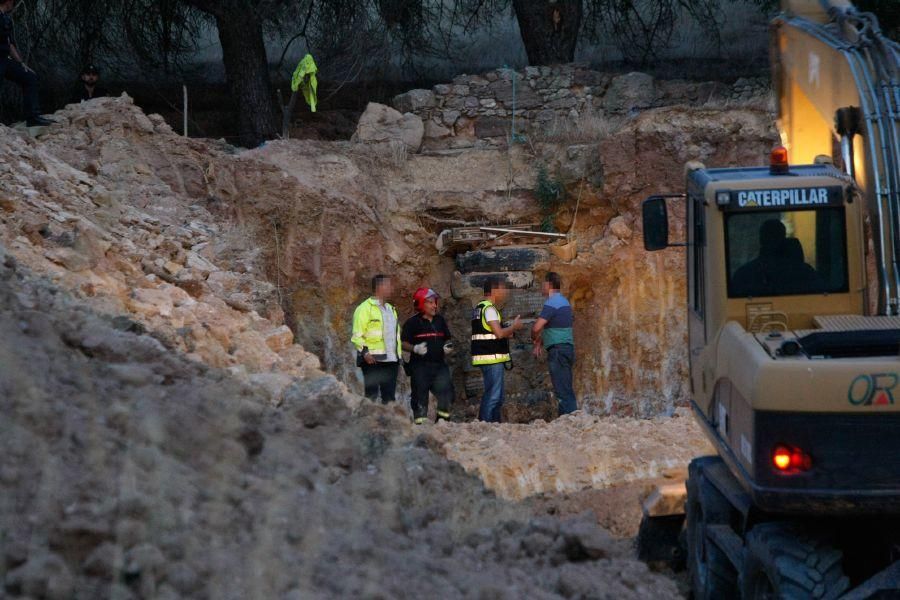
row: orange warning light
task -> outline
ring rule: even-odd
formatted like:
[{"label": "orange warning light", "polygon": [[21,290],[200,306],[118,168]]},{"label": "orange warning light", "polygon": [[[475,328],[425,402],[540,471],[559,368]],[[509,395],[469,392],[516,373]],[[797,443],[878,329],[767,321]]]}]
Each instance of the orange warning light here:
[{"label": "orange warning light", "polygon": [[789,172],[788,153],[787,149],[783,146],[777,146],[772,151],[770,155],[770,174],[785,174]]}]

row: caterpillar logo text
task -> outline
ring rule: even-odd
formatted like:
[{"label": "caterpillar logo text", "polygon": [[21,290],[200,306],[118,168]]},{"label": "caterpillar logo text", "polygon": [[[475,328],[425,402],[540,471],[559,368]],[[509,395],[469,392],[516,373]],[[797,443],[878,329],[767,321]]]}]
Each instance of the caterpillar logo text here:
[{"label": "caterpillar logo text", "polygon": [[897,373],[874,373],[858,375],[851,383],[848,390],[848,401],[855,406],[886,405],[894,405],[893,391],[900,381]]}]

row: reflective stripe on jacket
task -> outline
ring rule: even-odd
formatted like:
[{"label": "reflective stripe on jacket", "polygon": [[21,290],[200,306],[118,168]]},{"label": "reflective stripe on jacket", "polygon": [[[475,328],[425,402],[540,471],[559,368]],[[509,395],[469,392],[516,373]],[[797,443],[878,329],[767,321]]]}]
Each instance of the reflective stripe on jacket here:
[{"label": "reflective stripe on jacket", "polygon": [[475,366],[488,365],[509,362],[511,358],[509,352],[509,340],[505,338],[501,339],[496,337],[485,318],[486,310],[492,307],[497,310],[498,318],[502,323],[502,317],[498,308],[488,300],[484,300],[473,309],[471,345],[472,364]]},{"label": "reflective stripe on jacket", "polygon": [[[361,352],[364,347],[368,349],[371,355],[377,360],[386,358],[385,337],[381,308],[376,298],[370,297],[361,303],[355,310],[353,317],[352,335],[351,341],[357,350]],[[401,352],[401,340],[399,320],[396,309],[389,303],[384,303],[393,313],[397,323],[396,340],[396,355],[399,359]]]}]

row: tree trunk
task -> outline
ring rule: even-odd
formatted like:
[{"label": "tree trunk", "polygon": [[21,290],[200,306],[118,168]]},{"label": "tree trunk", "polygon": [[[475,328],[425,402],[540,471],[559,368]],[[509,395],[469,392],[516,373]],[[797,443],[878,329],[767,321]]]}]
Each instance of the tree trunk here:
[{"label": "tree trunk", "polygon": [[523,41],[530,65],[546,65],[573,62],[577,40],[581,25],[583,12],[582,0],[512,0]]},{"label": "tree trunk", "polygon": [[265,140],[274,137],[278,129],[278,121],[271,92],[268,65],[261,22],[250,6],[239,6],[226,11],[216,11],[215,17],[220,41],[223,51],[223,59],[226,76],[231,94],[237,106],[240,143],[247,147],[256,147]]}]

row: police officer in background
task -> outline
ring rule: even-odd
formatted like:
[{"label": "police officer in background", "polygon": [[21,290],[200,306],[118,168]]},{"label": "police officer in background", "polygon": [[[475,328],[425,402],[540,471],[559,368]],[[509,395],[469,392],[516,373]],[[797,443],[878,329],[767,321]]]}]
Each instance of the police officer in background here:
[{"label": "police officer in background", "polygon": [[93,64],[85,66],[80,75],[80,81],[69,100],[70,104],[78,103],[100,97],[108,96],[107,90],[98,84],[100,75],[99,71]]},{"label": "police officer in background", "polygon": [[411,380],[411,407],[415,424],[426,423],[430,391],[436,396],[438,402],[436,420],[449,419],[454,392],[450,371],[444,357],[452,352],[451,335],[445,319],[437,313],[439,295],[431,288],[418,288],[413,297],[416,314],[407,320],[402,327],[401,336],[403,350],[410,352],[409,373]]},{"label": "police officer in background", "polygon": [[25,64],[15,42],[13,23],[11,14],[15,5],[15,0],[0,0],[0,76],[16,83],[21,87],[26,118],[26,123],[29,127],[50,125],[53,121],[42,116],[40,109],[38,95],[38,79],[36,73]]}]

